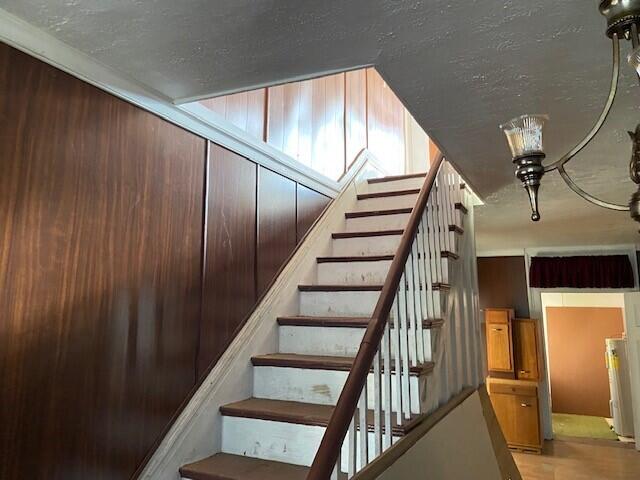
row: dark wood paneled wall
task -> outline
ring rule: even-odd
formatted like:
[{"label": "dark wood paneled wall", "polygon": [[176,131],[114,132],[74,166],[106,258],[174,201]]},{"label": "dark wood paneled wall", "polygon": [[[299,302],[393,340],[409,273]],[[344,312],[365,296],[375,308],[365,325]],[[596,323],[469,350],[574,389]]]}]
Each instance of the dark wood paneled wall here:
[{"label": "dark wood paneled wall", "polygon": [[1,253],[0,264],[0,479],[129,479],[195,384],[194,368],[200,311],[202,226],[205,141],[9,47],[0,44],[0,211]]},{"label": "dark wood paneled wall", "polygon": [[524,256],[513,256],[511,257],[478,257],[477,262],[478,267],[479,299],[480,308],[514,308],[517,317],[529,318],[528,292],[526,278],[526,268]]},{"label": "dark wood paneled wall", "polygon": [[157,444],[197,384],[197,369],[202,376],[225,350],[258,300],[257,286],[264,290],[294,247],[302,229],[313,222],[327,198],[273,172],[259,168],[256,164],[213,144],[207,157],[205,140],[0,43],[0,319],[0,479],[12,480],[28,478],[113,480],[130,478]]},{"label": "dark wood paneled wall", "polygon": [[203,307],[198,365],[200,374],[204,373],[212,362],[224,351],[244,318],[251,311],[256,300],[255,270],[256,248],[256,195],[257,165],[215,144],[210,144],[208,176],[208,196],[206,249],[204,269]]},{"label": "dark wood paneled wall", "polygon": [[201,101],[203,105],[223,116],[228,120],[302,163],[332,179],[339,179],[364,148],[368,148],[392,173],[403,173],[405,162],[404,106],[373,67],[332,75]]},{"label": "dark wood paneled wall", "polygon": [[323,195],[313,190],[298,184],[297,186],[296,207],[297,216],[296,221],[296,233],[297,241],[300,242],[306,233],[328,204],[328,199]]},{"label": "dark wood paneled wall", "polygon": [[296,246],[296,183],[284,177],[260,166],[258,184],[258,236],[257,259],[257,289],[258,295],[264,293],[276,273]]}]

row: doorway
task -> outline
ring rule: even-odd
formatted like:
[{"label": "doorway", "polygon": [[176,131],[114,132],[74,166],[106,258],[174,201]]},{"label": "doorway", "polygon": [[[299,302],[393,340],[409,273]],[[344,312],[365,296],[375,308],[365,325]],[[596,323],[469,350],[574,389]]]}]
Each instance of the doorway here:
[{"label": "doorway", "polygon": [[622,338],[624,330],[624,299],[622,294],[587,292],[583,293],[542,293],[548,380],[551,399],[552,423],[554,436],[588,438],[602,440],[619,440],[618,435],[614,431],[610,403],[611,398],[609,372],[607,368],[605,338]]}]

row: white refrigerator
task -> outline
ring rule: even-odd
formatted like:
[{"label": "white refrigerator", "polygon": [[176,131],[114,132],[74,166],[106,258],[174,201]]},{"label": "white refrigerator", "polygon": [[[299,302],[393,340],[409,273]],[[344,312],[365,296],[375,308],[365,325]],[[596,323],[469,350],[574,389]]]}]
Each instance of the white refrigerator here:
[{"label": "white refrigerator", "polygon": [[613,421],[614,430],[618,435],[626,437],[634,437],[634,427],[633,410],[628,359],[627,354],[626,339],[622,338],[610,338],[605,340],[606,348],[606,362],[608,371],[611,397],[610,402],[610,408]]}]

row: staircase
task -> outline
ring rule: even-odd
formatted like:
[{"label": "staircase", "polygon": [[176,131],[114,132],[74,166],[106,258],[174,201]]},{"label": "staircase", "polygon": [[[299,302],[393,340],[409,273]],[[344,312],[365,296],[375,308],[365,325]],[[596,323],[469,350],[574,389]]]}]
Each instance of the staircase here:
[{"label": "staircase", "polygon": [[[330,234],[330,255],[317,258],[314,282],[298,286],[299,308],[295,314],[272,319],[277,322],[279,351],[253,356],[253,396],[222,406],[222,451],[208,458],[183,466],[180,470],[181,478],[195,480],[237,480],[305,479],[358,353],[414,207],[425,182],[425,173],[367,180],[362,186],[352,210],[345,212],[344,230]],[[408,261],[417,268],[405,271],[401,284],[406,286],[406,293],[396,299],[385,336],[387,355],[378,355],[378,364],[370,369],[365,388],[360,395],[360,409],[356,412],[337,460],[339,467],[334,469],[332,478],[348,478],[408,432],[427,415],[463,387],[478,381],[473,358],[462,358],[473,342],[471,329],[459,339],[464,321],[451,313],[460,306],[449,298],[456,267],[462,253],[460,247],[464,237],[467,194],[456,173],[447,163],[442,165],[440,178],[423,216],[433,227],[422,229]],[[452,376],[451,368],[474,370]],[[451,347],[450,358],[444,351]],[[443,330],[454,333],[438,335]]]}]

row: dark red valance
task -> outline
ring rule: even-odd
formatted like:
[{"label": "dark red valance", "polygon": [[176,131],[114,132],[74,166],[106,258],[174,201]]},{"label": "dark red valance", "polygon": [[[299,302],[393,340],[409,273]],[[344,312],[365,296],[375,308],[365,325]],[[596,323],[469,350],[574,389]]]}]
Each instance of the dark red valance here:
[{"label": "dark red valance", "polygon": [[529,274],[530,286],[537,288],[556,288],[561,287],[584,288],[634,288],[634,277],[632,268],[628,255],[611,255],[609,256],[580,256],[558,257],[532,257]]}]

